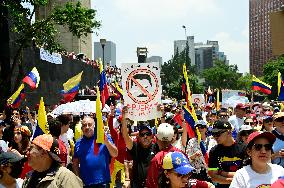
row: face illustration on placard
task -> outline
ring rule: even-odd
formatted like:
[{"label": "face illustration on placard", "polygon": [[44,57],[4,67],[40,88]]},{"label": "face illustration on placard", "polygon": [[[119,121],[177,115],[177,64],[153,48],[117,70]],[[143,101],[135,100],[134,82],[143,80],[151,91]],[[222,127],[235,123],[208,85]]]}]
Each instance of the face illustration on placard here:
[{"label": "face illustration on placard", "polygon": [[134,97],[138,97],[142,99],[144,98],[147,99],[148,97],[147,93],[150,94],[154,92],[153,84],[152,84],[150,75],[146,74],[136,74],[136,75],[132,77],[136,80],[134,82],[132,79],[131,84],[131,90]]}]

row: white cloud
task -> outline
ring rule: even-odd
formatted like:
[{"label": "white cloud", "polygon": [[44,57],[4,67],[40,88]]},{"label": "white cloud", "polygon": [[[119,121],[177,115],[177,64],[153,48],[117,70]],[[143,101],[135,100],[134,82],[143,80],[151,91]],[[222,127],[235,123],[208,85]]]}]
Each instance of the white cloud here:
[{"label": "white cloud", "polygon": [[229,33],[223,32],[218,32],[213,38],[213,40],[217,40],[219,41],[220,51],[224,51],[231,64],[237,64],[240,72],[248,72],[249,68],[249,45],[247,40],[239,41],[241,40],[235,40]]},{"label": "white cloud", "polygon": [[136,21],[138,22],[149,21],[159,21],[166,22],[170,20],[174,20],[180,18],[185,19],[183,18],[190,19],[196,19],[193,15],[199,15],[203,13],[207,13],[217,12],[218,8],[215,2],[217,0],[142,0],[144,1],[136,0],[115,0],[115,5],[121,12],[124,16]]}]

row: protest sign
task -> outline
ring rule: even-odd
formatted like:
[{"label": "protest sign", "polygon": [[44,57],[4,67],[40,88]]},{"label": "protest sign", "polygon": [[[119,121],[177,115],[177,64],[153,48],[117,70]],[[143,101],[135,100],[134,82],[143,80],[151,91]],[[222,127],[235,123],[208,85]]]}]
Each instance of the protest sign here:
[{"label": "protest sign", "polygon": [[222,90],[222,107],[226,107],[226,108],[230,107],[234,107],[239,103],[248,103],[249,101],[247,97],[245,97],[245,92],[241,90]]},{"label": "protest sign", "polygon": [[154,119],[162,115],[157,111],[157,105],[161,103],[161,95],[162,91],[161,86],[160,72],[159,63],[142,63],[140,64],[122,64],[122,82],[123,92],[124,104],[128,106],[128,118],[135,121],[144,121]]},{"label": "protest sign", "polygon": [[203,105],[205,105],[205,103],[204,94],[192,94],[192,101],[190,102],[198,104],[199,107]]}]

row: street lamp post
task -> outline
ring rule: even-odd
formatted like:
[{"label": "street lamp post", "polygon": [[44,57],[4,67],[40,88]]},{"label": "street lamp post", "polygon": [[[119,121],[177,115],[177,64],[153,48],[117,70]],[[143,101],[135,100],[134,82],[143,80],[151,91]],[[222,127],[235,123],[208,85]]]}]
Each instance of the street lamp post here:
[{"label": "street lamp post", "polygon": [[106,39],[100,39],[100,42],[102,47],[103,59],[103,70],[105,68],[105,64],[104,53],[104,48],[106,44]]},{"label": "street lamp post", "polygon": [[187,41],[187,35],[186,26],[184,24],[182,27],[185,31],[185,37]]}]

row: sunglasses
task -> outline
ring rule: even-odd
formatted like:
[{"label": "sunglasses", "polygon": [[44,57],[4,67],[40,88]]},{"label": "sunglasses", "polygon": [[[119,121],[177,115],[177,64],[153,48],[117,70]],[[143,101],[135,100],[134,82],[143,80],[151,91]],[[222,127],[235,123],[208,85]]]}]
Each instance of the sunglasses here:
[{"label": "sunglasses", "polygon": [[272,149],[272,144],[254,144],[253,146],[256,151],[259,151],[264,147],[266,151],[271,151]]},{"label": "sunglasses", "polygon": [[140,138],[141,137],[144,137],[146,135],[147,136],[151,136],[153,134],[149,132],[145,132],[143,133],[139,133]]},{"label": "sunglasses", "polygon": [[205,125],[198,125],[196,126],[200,129],[204,129],[208,127]]},{"label": "sunglasses", "polygon": [[284,118],[282,117],[280,118],[275,119],[276,122],[284,122]]},{"label": "sunglasses", "polygon": [[220,135],[228,131],[221,131],[219,132],[212,132],[212,136],[216,138],[220,137]]},{"label": "sunglasses", "polygon": [[230,116],[226,115],[221,115],[218,117],[223,118],[228,118]]},{"label": "sunglasses", "polygon": [[253,122],[245,122],[245,125],[253,125],[255,123]]}]

